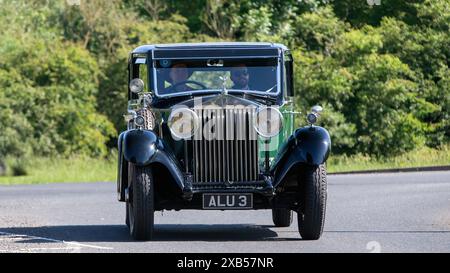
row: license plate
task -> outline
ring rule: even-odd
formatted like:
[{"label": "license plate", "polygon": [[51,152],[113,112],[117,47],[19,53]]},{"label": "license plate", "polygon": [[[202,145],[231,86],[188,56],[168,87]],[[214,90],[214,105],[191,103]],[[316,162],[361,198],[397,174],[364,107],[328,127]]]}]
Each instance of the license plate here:
[{"label": "license plate", "polygon": [[253,194],[249,193],[243,194],[234,193],[236,194],[211,194],[207,193],[203,195],[203,209],[217,209],[221,210],[230,209],[249,209],[253,208]]}]

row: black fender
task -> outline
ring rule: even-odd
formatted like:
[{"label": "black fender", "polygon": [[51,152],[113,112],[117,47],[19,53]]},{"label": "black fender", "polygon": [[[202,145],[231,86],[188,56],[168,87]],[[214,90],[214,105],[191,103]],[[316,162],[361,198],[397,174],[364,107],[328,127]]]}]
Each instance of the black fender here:
[{"label": "black fender", "polygon": [[292,167],[300,163],[313,166],[317,166],[325,163],[331,150],[331,140],[328,131],[322,127],[316,126],[307,126],[298,129],[291,135],[281,148],[277,156],[271,169],[271,172],[274,178],[273,183],[274,187],[278,186]]},{"label": "black fender", "polygon": [[119,136],[118,143],[119,158],[118,179],[118,197],[120,201],[125,201],[125,195],[124,191],[127,186],[127,174],[128,162],[132,163],[138,166],[146,166],[155,163],[159,163],[165,166],[168,170],[179,188],[183,191],[184,185],[184,178],[178,161],[171,150],[165,144],[153,131],[145,130],[133,129],[122,132]]}]

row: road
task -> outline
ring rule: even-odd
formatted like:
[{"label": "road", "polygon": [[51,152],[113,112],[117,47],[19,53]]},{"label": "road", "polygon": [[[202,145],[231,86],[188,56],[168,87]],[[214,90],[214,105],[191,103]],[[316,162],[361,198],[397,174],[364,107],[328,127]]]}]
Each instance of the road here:
[{"label": "road", "polygon": [[167,211],[162,215],[159,211],[155,217],[155,240],[151,242],[135,242],[131,240],[124,222],[125,211],[123,203],[116,202],[115,183],[92,183],[0,186],[0,252],[233,252],[432,252],[450,252],[450,171],[384,174],[329,175],[327,217],[323,237],[317,241],[301,241],[295,220],[290,228],[275,228],[272,224],[270,211]]}]

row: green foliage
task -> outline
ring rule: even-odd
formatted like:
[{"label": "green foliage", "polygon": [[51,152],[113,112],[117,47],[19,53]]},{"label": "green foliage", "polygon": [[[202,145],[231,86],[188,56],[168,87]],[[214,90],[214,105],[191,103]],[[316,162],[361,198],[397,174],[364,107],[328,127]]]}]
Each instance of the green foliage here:
[{"label": "green foliage", "polygon": [[430,27],[435,30],[443,31],[448,33],[450,26],[449,27],[450,17],[450,2],[443,0],[424,0],[414,5],[417,11],[417,16],[418,18],[417,23],[423,26]]},{"label": "green foliage", "polygon": [[209,31],[214,35],[222,39],[228,40],[233,38],[236,32],[240,25],[242,20],[241,16],[239,16],[239,12],[241,8],[241,2],[236,0],[207,0],[203,11],[200,17],[203,22]]},{"label": "green foliage", "polygon": [[243,24],[245,25],[243,38],[246,40],[264,41],[268,39],[271,34],[271,29],[272,25],[271,18],[272,14],[267,6],[261,6],[260,8],[251,10],[245,15]]},{"label": "green foliage", "polygon": [[[333,136],[333,146],[337,148],[337,153],[362,153],[380,156],[391,156],[408,151],[423,145],[437,146],[446,141],[448,133],[448,99],[449,89],[446,85],[448,77],[445,73],[448,69],[443,37],[446,34],[429,29],[418,34],[416,28],[391,18],[384,18],[379,28],[365,26],[359,29],[344,30],[345,24],[336,20],[329,8],[321,8],[315,13],[305,13],[296,21],[301,22],[300,43],[305,49],[297,50],[294,56],[296,63],[296,85],[299,91],[297,101],[305,109],[315,104],[325,105],[329,112],[321,123],[329,129]],[[345,123],[345,127],[339,126],[339,119]],[[336,28],[340,23],[342,28]],[[319,24],[323,21],[328,24]]]},{"label": "green foliage", "polygon": [[[384,17],[394,17],[411,24],[417,23],[417,14],[416,5],[423,5],[419,4],[424,0],[381,0],[379,5],[374,4],[370,6],[366,0],[335,0],[330,2],[335,12],[340,19],[350,23],[352,26],[361,27],[367,24],[377,26]],[[443,2],[447,0],[430,0],[433,1],[439,1]]]},{"label": "green foliage", "polygon": [[75,45],[63,43],[57,40],[45,41],[31,35],[22,38],[21,43],[12,37],[3,40],[0,52],[9,52],[0,56],[0,83],[2,90],[0,103],[4,106],[0,111],[2,127],[7,129],[0,140],[0,155],[8,155],[25,156],[31,153],[43,155],[82,153],[93,155],[105,155],[108,151],[105,142],[116,133],[106,117],[99,114],[95,111],[95,96],[98,86],[98,67],[95,61],[87,51]]},{"label": "green foliage", "polygon": [[332,46],[336,41],[337,38],[345,32],[348,27],[345,23],[339,20],[335,15],[331,7],[326,7],[318,9],[314,12],[306,12],[297,17],[294,24],[295,32],[294,43],[303,47],[309,50],[314,50],[329,54]]},{"label": "green foliage", "polygon": [[355,95],[351,102],[357,106],[354,112],[346,111],[352,122],[357,125],[358,145],[358,151],[365,153],[391,156],[406,151],[422,145],[424,141],[424,130],[425,124],[421,123],[411,110],[412,105],[418,104],[416,95],[417,91],[417,85],[406,78],[411,72],[406,65],[402,63],[395,56],[371,54],[361,59],[359,63],[353,67],[355,78],[353,85]]}]

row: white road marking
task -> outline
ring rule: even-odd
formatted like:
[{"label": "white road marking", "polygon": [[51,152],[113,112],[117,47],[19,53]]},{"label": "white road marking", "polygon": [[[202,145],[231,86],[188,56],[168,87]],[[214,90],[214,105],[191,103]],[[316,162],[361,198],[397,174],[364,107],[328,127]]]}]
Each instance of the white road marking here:
[{"label": "white road marking", "polygon": [[111,247],[105,247],[87,244],[82,244],[77,242],[60,240],[50,238],[35,236],[23,234],[17,234],[5,232],[0,232],[0,235],[5,235],[13,237],[26,238],[41,240],[58,243],[62,243],[75,246],[82,247],[98,249],[110,250],[114,249]]},{"label": "white road marking", "polygon": [[70,247],[60,247],[44,248],[28,248],[20,249],[21,251],[36,250],[60,250],[77,249],[81,249],[77,247],[72,247],[68,246]]},{"label": "white road marking", "polygon": [[20,249],[19,251],[40,251],[57,250],[63,250],[80,251],[81,249],[81,247],[73,247],[67,246],[69,247],[62,247],[44,248],[34,248]]},{"label": "white road marking", "polygon": [[85,247],[91,248],[112,250],[114,248],[110,247],[105,247],[92,245],[77,243],[79,242],[68,241],[70,242],[65,241],[61,241],[67,244],[76,245],[76,246]]}]

